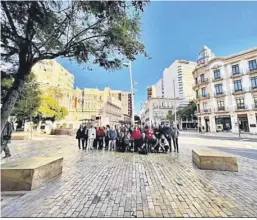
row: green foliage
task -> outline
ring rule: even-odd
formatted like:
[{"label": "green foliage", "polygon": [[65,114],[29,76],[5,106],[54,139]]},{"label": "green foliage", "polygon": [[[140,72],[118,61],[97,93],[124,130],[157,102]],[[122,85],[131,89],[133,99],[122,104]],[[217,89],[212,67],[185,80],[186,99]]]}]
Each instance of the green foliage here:
[{"label": "green foliage", "polygon": [[65,118],[68,114],[68,110],[64,107],[59,105],[60,104],[56,101],[50,96],[43,96],[41,99],[41,103],[39,108],[38,111],[41,116],[45,118],[52,118],[57,121],[59,121]]},{"label": "green foliage", "polygon": [[1,54],[5,61],[11,61],[13,57],[20,59],[20,55],[24,56],[22,61],[33,64],[43,59],[53,59],[57,57],[63,57],[74,58],[80,63],[95,63],[106,69],[116,69],[122,67],[123,57],[133,61],[139,53],[146,55],[143,44],[139,42],[140,36],[140,14],[148,1],[49,1],[33,1],[21,2],[1,1],[1,8],[4,15],[1,21],[2,30],[1,33],[1,45],[6,53]]},{"label": "green foliage", "polygon": [[188,104],[189,105],[185,107],[178,110],[177,112],[177,116],[181,118],[183,119],[181,120],[192,120],[194,118],[194,114],[197,108],[195,103],[192,101]]},{"label": "green foliage", "polygon": [[171,122],[174,121],[175,117],[172,111],[173,110],[169,110],[167,115],[166,118],[168,120]]},{"label": "green foliage", "polygon": [[20,92],[23,88],[23,81],[30,72],[33,65],[42,60],[47,59],[54,59],[60,57],[73,59],[89,68],[89,64],[96,64],[107,70],[113,70],[121,68],[125,59],[135,60],[137,55],[142,54],[147,56],[144,46],[140,41],[140,14],[148,1],[74,1],[1,1],[1,62],[9,64],[7,72],[15,73],[15,80],[13,86],[7,94],[2,106],[1,117],[1,131],[12,110]]},{"label": "green foliage", "polygon": [[[30,75],[26,77],[26,80],[24,85],[24,89],[20,95],[14,107],[12,112],[12,116],[16,116],[18,119],[22,120],[29,117],[30,115],[34,116],[37,114],[37,110],[39,106],[40,102],[40,92],[38,88],[38,84],[36,82],[35,76],[32,72]],[[6,77],[2,79],[2,86],[3,98],[4,96],[11,87],[13,83],[14,79],[11,77]]]}]

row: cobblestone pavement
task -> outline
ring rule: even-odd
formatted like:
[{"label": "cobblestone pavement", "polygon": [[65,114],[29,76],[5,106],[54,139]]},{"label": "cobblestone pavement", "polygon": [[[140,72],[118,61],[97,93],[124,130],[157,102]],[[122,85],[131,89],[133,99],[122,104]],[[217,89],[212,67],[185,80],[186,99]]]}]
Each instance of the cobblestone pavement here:
[{"label": "cobblestone pavement", "polygon": [[[190,138],[191,144],[188,138],[182,136],[179,141],[181,148],[180,153],[138,155],[139,154],[98,151],[84,152],[78,149],[74,137],[64,137],[40,138],[30,141],[13,141],[11,148],[13,156],[7,160],[2,160],[1,163],[27,156],[64,156],[64,165],[62,174],[33,191],[27,193],[23,196],[14,200],[2,208],[2,217],[257,217],[257,161],[238,156],[239,172],[211,171],[199,170],[192,162],[191,149],[204,148],[205,140],[200,143],[199,139]],[[210,144],[214,145],[215,141]]]}]

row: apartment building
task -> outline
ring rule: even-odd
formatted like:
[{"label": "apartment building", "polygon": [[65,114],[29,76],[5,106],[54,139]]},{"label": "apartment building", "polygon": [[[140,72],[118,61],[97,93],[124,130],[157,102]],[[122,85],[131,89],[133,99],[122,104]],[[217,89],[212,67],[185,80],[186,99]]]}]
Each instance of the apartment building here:
[{"label": "apartment building", "polygon": [[157,98],[151,98],[143,104],[141,109],[140,114],[141,121],[149,125],[155,124],[159,124],[162,122],[160,121],[166,120],[167,114],[168,116],[168,111],[174,109],[174,99],[164,98],[159,98],[155,97]]},{"label": "apartment building", "polygon": [[240,131],[257,134],[257,48],[245,51],[226,57],[213,57],[213,56],[209,48],[205,47],[200,53],[198,61],[198,65],[193,72],[194,82],[193,89],[195,92],[197,108],[198,125],[203,126],[206,131],[216,132],[217,131],[231,131],[234,133],[238,133],[240,127]]},{"label": "apartment building", "polygon": [[122,112],[124,120],[125,121],[127,121],[129,118],[129,121],[131,121],[132,113],[132,105],[131,92],[125,92],[118,90],[111,90],[111,95],[117,99],[121,101],[122,107]]},{"label": "apartment building", "polygon": [[147,100],[148,100],[153,97],[153,98],[156,97],[156,86],[154,85],[147,87]]},{"label": "apartment building", "polygon": [[33,66],[31,71],[36,75],[37,80],[40,84],[47,85],[59,88],[64,88],[68,90],[72,90],[74,85],[74,76],[70,73],[55,60],[42,60],[37,63]]}]

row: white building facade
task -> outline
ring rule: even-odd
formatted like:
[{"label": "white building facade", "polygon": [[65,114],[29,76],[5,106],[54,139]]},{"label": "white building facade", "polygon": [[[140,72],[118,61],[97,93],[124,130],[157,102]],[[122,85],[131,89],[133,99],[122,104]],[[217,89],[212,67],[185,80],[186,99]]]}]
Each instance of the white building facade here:
[{"label": "white building facade", "polygon": [[257,134],[257,48],[256,48],[226,57],[218,57],[209,59],[202,63],[198,62],[199,64],[193,72],[194,82],[193,88],[195,92],[196,97],[198,124],[206,131],[214,132],[222,130],[223,131],[230,131],[234,133],[243,132],[248,132],[252,134]]},{"label": "white building facade", "polygon": [[144,103],[141,109],[140,114],[141,121],[148,125],[159,124],[163,121],[166,120],[169,110],[173,111],[174,109],[174,103],[175,105],[174,99],[164,98],[152,98],[150,99]]},{"label": "white building facade", "polygon": [[192,73],[196,66],[196,63],[191,61],[181,60],[175,60],[169,67],[165,69],[163,73],[164,95],[165,98],[177,98],[179,99],[178,104],[179,107],[183,107],[187,106],[190,101],[194,99],[194,92],[192,88],[193,78]]}]

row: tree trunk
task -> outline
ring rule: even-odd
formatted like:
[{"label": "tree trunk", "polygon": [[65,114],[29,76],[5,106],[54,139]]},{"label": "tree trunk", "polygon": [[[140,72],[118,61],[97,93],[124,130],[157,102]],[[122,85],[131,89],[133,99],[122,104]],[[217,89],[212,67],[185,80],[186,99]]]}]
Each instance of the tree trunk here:
[{"label": "tree trunk", "polygon": [[33,63],[22,63],[22,66],[21,63],[18,71],[15,76],[15,79],[12,86],[9,90],[5,98],[4,97],[4,102],[1,108],[1,134],[3,130],[6,123],[7,122],[10,115],[16,102],[24,87],[25,81],[25,76],[27,76],[30,72],[31,69],[33,65]]},{"label": "tree trunk", "polygon": [[17,77],[14,82],[13,85],[8,92],[5,98],[5,101],[1,109],[1,134],[2,132],[4,127],[10,115],[19,95],[22,91],[24,86],[25,80]]}]

